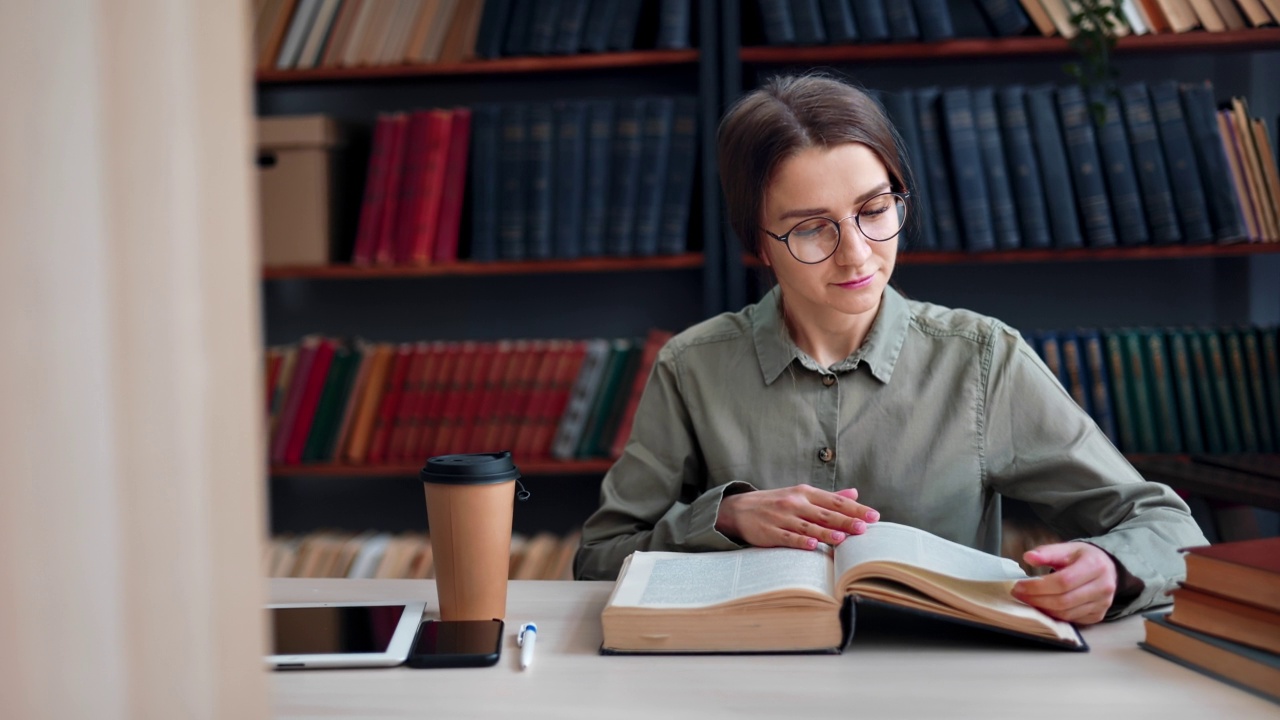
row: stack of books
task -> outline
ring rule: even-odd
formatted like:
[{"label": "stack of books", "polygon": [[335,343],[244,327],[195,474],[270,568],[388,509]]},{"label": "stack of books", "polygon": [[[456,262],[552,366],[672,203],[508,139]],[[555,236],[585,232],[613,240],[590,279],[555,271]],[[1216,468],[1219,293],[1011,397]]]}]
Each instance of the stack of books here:
[{"label": "stack of books", "polygon": [[1151,613],[1145,616],[1146,638],[1140,645],[1144,649],[1197,671],[1280,702],[1280,536],[1192,548],[1186,552],[1187,578],[1175,593],[1172,612]]}]

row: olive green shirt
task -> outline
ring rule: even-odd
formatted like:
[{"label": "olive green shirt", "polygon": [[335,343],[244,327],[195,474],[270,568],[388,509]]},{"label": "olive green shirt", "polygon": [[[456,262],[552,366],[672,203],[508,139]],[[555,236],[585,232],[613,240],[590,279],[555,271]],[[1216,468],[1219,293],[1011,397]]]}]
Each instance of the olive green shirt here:
[{"label": "olive green shirt", "polygon": [[1184,503],[1166,486],[1145,481],[1074,401],[1019,334],[996,319],[910,300],[888,287],[867,340],[851,356],[825,369],[796,346],[785,329],[776,289],[758,303],[705,321],[674,337],[659,353],[641,400],[624,453],[603,479],[601,506],[585,524],[574,570],[580,579],[614,579],[627,555],[636,550],[707,551],[735,549],[742,546],[714,529],[723,494],[804,484],[832,491],[856,487],[861,502],[879,511],[881,519],[918,527],[956,542],[997,554],[1001,545],[1001,496],[1024,500],[1062,538],[1089,541],[1117,559],[1129,592],[1119,593],[1107,617],[1118,617],[1162,602],[1186,572],[1178,548],[1207,543]]}]

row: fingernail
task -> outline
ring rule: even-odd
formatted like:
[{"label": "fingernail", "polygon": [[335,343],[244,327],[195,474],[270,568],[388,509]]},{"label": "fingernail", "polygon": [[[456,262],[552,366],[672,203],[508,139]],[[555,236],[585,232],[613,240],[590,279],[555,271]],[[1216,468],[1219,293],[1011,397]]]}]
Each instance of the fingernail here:
[{"label": "fingernail", "polygon": [[880,515],[878,511],[872,510],[868,510],[865,514],[865,520],[868,522],[875,522],[880,519]]},{"label": "fingernail", "polygon": [[832,537],[833,543],[837,544],[843,541],[846,537],[845,533],[837,531],[833,533]]},{"label": "fingernail", "polygon": [[806,538],[806,548],[810,550],[816,549],[818,542],[815,538]]},{"label": "fingernail", "polygon": [[861,520],[855,520],[853,524],[853,533],[858,534],[865,532],[866,528],[866,523]]}]

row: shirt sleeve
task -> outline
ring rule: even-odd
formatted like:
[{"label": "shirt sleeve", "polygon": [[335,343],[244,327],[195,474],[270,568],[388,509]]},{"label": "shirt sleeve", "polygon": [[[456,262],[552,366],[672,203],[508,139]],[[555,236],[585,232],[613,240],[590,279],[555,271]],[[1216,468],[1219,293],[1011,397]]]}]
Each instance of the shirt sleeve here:
[{"label": "shirt sleeve", "polygon": [[615,580],[625,558],[635,550],[701,551],[736,549],[742,546],[714,529],[721,500],[724,494],[754,489],[750,484],[736,481],[705,489],[705,474],[692,424],[679,381],[679,357],[670,344],[660,352],[639,402],[630,437],[622,455],[603,478],[600,507],[584,524],[581,544],[575,557],[575,578],[585,580]]},{"label": "shirt sleeve", "polygon": [[1000,494],[1027,502],[1063,539],[1088,542],[1107,552],[1116,562],[1120,583],[1107,619],[1121,617],[1155,605],[1169,602],[1167,595],[1185,576],[1185,563],[1179,548],[1208,543],[1183,501],[1166,485],[1145,481],[1061,385],[1032,349],[1011,329],[1000,326],[988,351],[984,451],[987,484]]}]

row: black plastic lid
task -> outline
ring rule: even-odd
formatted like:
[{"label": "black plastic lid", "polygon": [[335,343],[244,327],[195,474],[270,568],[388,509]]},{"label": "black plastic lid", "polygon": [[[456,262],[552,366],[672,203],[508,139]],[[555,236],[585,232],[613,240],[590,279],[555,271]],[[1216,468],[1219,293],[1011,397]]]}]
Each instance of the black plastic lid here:
[{"label": "black plastic lid", "polygon": [[429,458],[426,465],[420,472],[420,479],[424,482],[443,484],[493,484],[519,479],[521,475],[513,462],[509,450],[491,453],[477,453],[446,455]]}]

